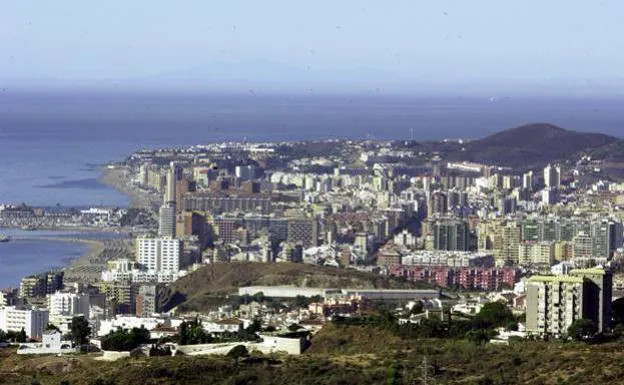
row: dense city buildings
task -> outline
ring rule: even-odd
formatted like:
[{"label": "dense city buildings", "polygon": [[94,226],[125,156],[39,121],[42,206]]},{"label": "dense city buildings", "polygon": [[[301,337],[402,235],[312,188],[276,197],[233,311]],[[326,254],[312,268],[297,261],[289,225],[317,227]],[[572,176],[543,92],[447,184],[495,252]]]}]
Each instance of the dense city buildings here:
[{"label": "dense city buildings", "polygon": [[[181,326],[196,322],[213,339],[240,333],[256,320],[266,327],[318,330],[333,317],[357,317],[381,306],[396,306],[397,325],[421,325],[423,320],[468,322],[488,303],[499,302],[512,313],[516,336],[567,337],[570,326],[587,319],[602,333],[612,332],[612,279],[624,289],[624,279],[612,278],[624,262],[623,187],[613,184],[582,184],[571,164],[551,164],[544,168],[522,169],[466,162],[442,162],[439,153],[421,151],[408,142],[337,141],[328,143],[273,144],[230,143],[138,152],[118,166],[137,193],[149,198],[149,208],[138,214],[131,209],[121,215],[114,211],[96,208],[74,211],[49,210],[47,220],[82,221],[88,216],[90,224],[112,223],[133,232],[123,249],[100,262],[102,267],[89,282],[53,272],[23,278],[19,289],[0,299],[0,325],[15,333],[27,328],[28,336],[40,342],[46,334],[41,322],[50,322],[66,336],[76,317],[84,317],[99,340],[118,329],[146,326],[154,340],[179,338]],[[15,224],[44,217],[44,211],[11,206],[0,213]],[[347,286],[321,289],[304,285],[323,285],[327,281]],[[326,270],[296,275],[308,264]],[[282,312],[273,307],[286,301],[298,303]],[[233,291],[242,282],[263,284]],[[362,284],[361,279],[372,276],[373,284]],[[199,287],[211,289],[196,296]],[[175,282],[189,275],[179,286]]]}]

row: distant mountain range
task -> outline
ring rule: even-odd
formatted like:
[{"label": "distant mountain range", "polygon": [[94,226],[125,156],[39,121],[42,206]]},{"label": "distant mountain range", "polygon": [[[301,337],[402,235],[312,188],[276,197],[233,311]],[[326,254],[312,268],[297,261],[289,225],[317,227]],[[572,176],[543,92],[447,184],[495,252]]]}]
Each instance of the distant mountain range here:
[{"label": "distant mountain range", "polygon": [[[548,123],[534,123],[504,130],[481,139],[469,142],[463,145],[454,145],[450,148],[445,149],[446,157],[452,160],[463,160],[494,164],[512,167],[525,167],[540,166],[547,163],[567,160],[582,152],[595,152],[600,149],[620,148],[614,144],[620,142],[619,138],[599,133],[586,133],[567,130]],[[602,156],[612,155],[606,153]]]}]

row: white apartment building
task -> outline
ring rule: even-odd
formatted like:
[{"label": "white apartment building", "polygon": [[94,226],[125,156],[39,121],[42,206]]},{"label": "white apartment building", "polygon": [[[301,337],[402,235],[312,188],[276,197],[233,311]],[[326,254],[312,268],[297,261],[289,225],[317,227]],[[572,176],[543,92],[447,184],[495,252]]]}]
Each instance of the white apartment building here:
[{"label": "white apartment building", "polygon": [[76,316],[81,315],[88,319],[89,317],[89,312],[90,304],[89,295],[84,294],[61,292],[58,291],[52,294],[49,294],[47,298],[48,302],[48,307],[50,318],[52,319],[56,316]]},{"label": "white apartment building", "polygon": [[542,242],[526,242],[519,244],[519,264],[522,265],[533,264],[537,265],[550,266],[555,262],[555,241],[544,241]]},{"label": "white apartment building", "polygon": [[136,249],[137,261],[142,268],[148,271],[161,271],[178,272],[180,268],[180,256],[182,252],[182,244],[180,240],[169,237],[150,237],[145,236],[136,238]]},{"label": "white apartment building", "polygon": [[417,243],[417,237],[405,229],[401,232],[395,235],[393,240],[395,244],[408,247],[415,247]]},{"label": "white apartment building", "polygon": [[162,283],[171,283],[186,275],[187,271],[183,270],[175,271],[147,271],[135,269],[136,270],[129,271],[109,270],[102,272],[102,280],[106,282],[110,282],[129,281],[133,283],[151,283],[155,282]]},{"label": "white apartment building", "polygon": [[561,175],[561,168],[558,166],[554,166],[549,164],[548,166],[544,168],[544,182],[546,187],[550,189],[556,189],[560,187]]},{"label": "white apartment building", "polygon": [[30,309],[20,308],[13,306],[0,309],[0,330],[18,332],[24,329],[26,334],[29,338],[35,338],[40,339],[49,322],[49,312],[45,309]]}]

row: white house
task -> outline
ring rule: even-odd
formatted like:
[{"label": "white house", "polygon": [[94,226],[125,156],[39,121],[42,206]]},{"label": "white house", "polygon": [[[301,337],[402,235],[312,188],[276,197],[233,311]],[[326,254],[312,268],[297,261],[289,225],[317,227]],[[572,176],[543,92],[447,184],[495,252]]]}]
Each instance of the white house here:
[{"label": "white house", "polygon": [[62,344],[61,339],[62,336],[60,332],[56,330],[50,330],[45,332],[44,333],[42,339],[42,345],[44,348],[53,349],[55,348],[60,349]]},{"label": "white house", "polygon": [[288,338],[269,335],[259,335],[261,342],[239,342],[219,343],[195,345],[178,345],[173,354],[182,353],[191,356],[195,355],[199,356],[204,355],[224,355],[228,353],[235,347],[239,345],[245,346],[249,351],[258,350],[266,354],[280,352],[284,352],[291,355],[298,355],[302,353],[303,349],[303,342],[302,338]]},{"label": "white house", "polygon": [[97,335],[101,337],[107,335],[111,332],[119,328],[127,330],[131,330],[133,328],[144,328],[151,331],[158,328],[168,327],[177,329],[183,321],[182,319],[172,318],[140,317],[119,315],[115,318],[110,320],[105,320],[101,321]]},{"label": "white house", "polygon": [[62,341],[62,334],[56,330],[48,330],[43,333],[41,343],[28,343],[20,344],[18,348],[17,353],[21,355],[38,354],[65,354],[74,353],[78,350],[72,347],[71,343],[67,341]]},{"label": "white house", "polygon": [[202,322],[203,329],[210,333],[222,333],[227,332],[236,333],[244,328],[244,323],[242,320],[235,318],[229,318],[215,321]]}]

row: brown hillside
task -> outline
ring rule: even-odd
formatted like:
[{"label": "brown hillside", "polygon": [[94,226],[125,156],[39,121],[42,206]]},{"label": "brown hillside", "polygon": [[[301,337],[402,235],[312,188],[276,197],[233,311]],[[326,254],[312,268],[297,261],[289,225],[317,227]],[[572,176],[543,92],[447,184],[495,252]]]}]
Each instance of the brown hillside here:
[{"label": "brown hillside", "polygon": [[270,286],[289,285],[299,287],[354,288],[408,288],[431,287],[427,284],[402,281],[392,277],[386,277],[354,270],[325,267],[304,264],[284,263],[269,264],[248,262],[246,263],[220,263],[204,267],[173,283],[161,294],[165,299],[167,310],[182,303],[185,309],[200,310],[205,310],[211,307],[215,296],[235,292],[239,286]]}]

